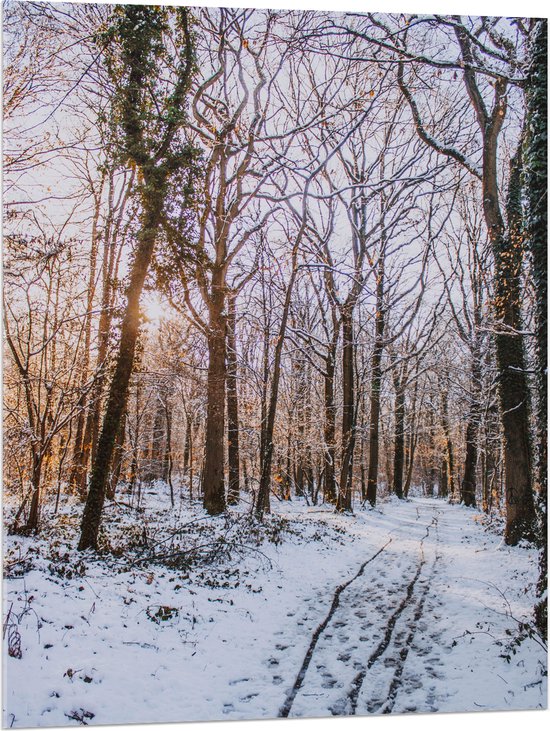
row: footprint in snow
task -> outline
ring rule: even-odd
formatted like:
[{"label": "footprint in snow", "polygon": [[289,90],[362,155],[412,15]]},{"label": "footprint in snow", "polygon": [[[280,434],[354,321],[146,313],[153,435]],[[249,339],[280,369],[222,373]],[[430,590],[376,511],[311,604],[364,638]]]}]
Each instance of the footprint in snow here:
[{"label": "footprint in snow", "polygon": [[259,695],[259,693],[252,693],[250,694],[245,696],[239,699],[242,702],[248,703],[251,700]]},{"label": "footprint in snow", "polygon": [[347,699],[340,699],[334,703],[329,709],[329,710],[333,716],[337,716],[348,715],[347,708],[348,704]]}]

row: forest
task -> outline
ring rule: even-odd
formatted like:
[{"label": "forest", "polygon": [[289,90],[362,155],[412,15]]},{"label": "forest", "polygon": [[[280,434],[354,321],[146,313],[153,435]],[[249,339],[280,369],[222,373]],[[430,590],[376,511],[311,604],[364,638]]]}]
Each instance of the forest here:
[{"label": "forest", "polygon": [[[7,680],[4,717],[7,726],[27,726],[546,707],[547,606],[547,21],[543,19],[285,10],[52,3],[6,0],[3,9],[3,338],[4,637]],[[171,686],[179,672],[195,687],[188,695]],[[497,686],[495,662],[504,667],[506,691]],[[117,693],[139,701],[119,708]],[[160,672],[158,691],[147,685]]]}]

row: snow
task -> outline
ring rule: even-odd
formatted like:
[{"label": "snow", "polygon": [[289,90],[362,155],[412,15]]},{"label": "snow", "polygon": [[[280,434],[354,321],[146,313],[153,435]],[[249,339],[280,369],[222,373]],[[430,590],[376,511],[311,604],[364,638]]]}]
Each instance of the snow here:
[{"label": "snow", "polygon": [[[4,725],[15,727],[276,718],[291,692],[316,628],[327,619],[337,587],[355,577],[361,565],[388,544],[340,594],[339,603],[316,642],[300,688],[294,693],[289,717],[319,717],[343,714],[453,712],[469,710],[526,710],[546,707],[546,652],[536,634],[517,641],[524,623],[530,623],[537,570],[537,552],[528,546],[508,547],[480,512],[434,499],[386,502],[374,510],[359,510],[352,516],[335,514],[328,506],[307,507],[302,501],[274,504],[274,514],[259,532],[242,511],[227,517],[207,518],[199,504],[184,503],[171,511],[167,494],[157,486],[141,514],[121,505],[109,505],[105,516],[111,552],[98,558],[75,551],[80,506],[67,505],[58,516],[46,516],[40,539],[5,536],[4,619],[11,607],[11,622],[20,636],[21,658],[9,656],[4,642]],[[152,545],[168,558],[148,561]],[[231,548],[222,552],[221,535]]]}]

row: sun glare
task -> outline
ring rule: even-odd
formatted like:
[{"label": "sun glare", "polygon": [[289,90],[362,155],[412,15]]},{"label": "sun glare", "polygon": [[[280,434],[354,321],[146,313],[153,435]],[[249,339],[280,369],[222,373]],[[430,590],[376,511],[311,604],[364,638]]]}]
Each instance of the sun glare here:
[{"label": "sun glare", "polygon": [[161,322],[169,317],[170,313],[170,306],[168,302],[162,298],[156,293],[151,292],[144,295],[141,306],[141,309],[145,317],[150,324],[158,326]]}]

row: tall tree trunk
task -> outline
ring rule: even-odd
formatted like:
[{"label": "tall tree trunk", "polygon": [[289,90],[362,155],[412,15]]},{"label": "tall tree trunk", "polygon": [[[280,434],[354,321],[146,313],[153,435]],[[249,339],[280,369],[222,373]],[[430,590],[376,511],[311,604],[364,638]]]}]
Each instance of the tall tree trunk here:
[{"label": "tall tree trunk", "polygon": [[539,494],[537,504],[539,526],[538,530],[541,547],[537,593],[539,600],[535,608],[535,619],[537,627],[543,636],[547,639],[547,578],[548,556],[547,525],[548,506],[547,501],[547,434],[548,412],[547,387],[547,332],[548,222],[548,155],[547,151],[548,137],[547,97],[548,23],[547,19],[538,19],[531,35],[530,60],[527,89],[528,136],[526,150],[526,194],[527,200],[526,241],[532,258],[531,262],[536,302],[536,372],[537,404],[536,413],[537,435],[536,471]]},{"label": "tall tree trunk", "polygon": [[382,375],[381,363],[383,354],[385,322],[384,299],[384,261],[381,253],[378,267],[376,313],[375,318],[375,339],[371,365],[371,386],[369,432],[369,460],[367,482],[367,492],[366,497],[369,503],[374,507],[376,503],[377,495],[379,452],[380,398]]},{"label": "tall tree trunk", "polygon": [[135,406],[135,426],[133,436],[130,431],[130,437],[132,453],[129,481],[129,494],[132,502],[140,465],[139,458],[141,431],[141,420],[139,416],[141,387],[139,379],[137,379],[135,390],[135,396],[134,400]]},{"label": "tall tree trunk", "polygon": [[193,499],[194,473],[194,449],[193,426],[193,422],[191,422],[191,426],[189,446],[189,498],[191,502]]},{"label": "tall tree trunk", "polygon": [[113,378],[110,386],[106,409],[96,457],[93,467],[88,494],[82,520],[79,550],[90,548],[96,549],[101,518],[117,434],[126,405],[140,323],[139,302],[144,283],[150,264],[162,214],[163,200],[157,191],[156,197],[151,193],[151,200],[144,201],[144,211],[134,260],[131,266],[125,315],[122,324],[120,341]]},{"label": "tall tree trunk", "polygon": [[207,380],[207,414],[205,444],[205,461],[202,484],[204,493],[203,498],[204,507],[211,516],[222,513],[226,509],[224,463],[225,409],[226,371],[226,318],[224,314],[225,298],[221,282],[221,272],[213,272],[213,294],[210,306],[210,315],[208,337],[208,348],[209,360]]},{"label": "tall tree trunk", "polygon": [[[296,451],[296,495],[306,495],[311,493],[311,457],[309,443],[310,434],[309,430],[311,421],[311,395],[310,390],[311,384],[310,371],[306,357],[298,349],[293,358],[293,373],[296,384],[296,418],[297,428]],[[307,312],[299,305],[297,319],[301,326],[305,326],[307,321]],[[296,328],[296,320],[291,324]]]},{"label": "tall tree trunk", "polygon": [[341,470],[337,507],[339,511],[352,511],[352,490],[353,456],[355,444],[355,404],[354,381],[354,342],[353,319],[353,309],[345,306],[342,309],[342,331],[343,337],[342,360],[342,383],[343,405],[342,417]]},{"label": "tall tree trunk", "polygon": [[367,486],[365,464],[365,446],[364,427],[364,423],[361,426],[360,459],[360,474],[361,496],[361,501],[363,505],[367,498]]},{"label": "tall tree trunk", "polygon": [[[260,443],[259,456],[260,484],[256,498],[256,513],[259,518],[265,512],[270,513],[270,485],[262,485],[262,477],[264,461],[267,451],[268,432],[269,428],[268,419],[269,408],[268,399],[270,368],[271,311],[268,305],[265,277],[262,270],[261,282],[262,288],[263,339],[262,346],[262,372],[260,430]],[[290,302],[287,292],[288,308],[290,308]],[[260,500],[262,504],[261,510],[258,509]],[[269,475],[269,483],[272,476]],[[293,478],[295,483],[295,474]]]},{"label": "tall tree trunk", "polygon": [[[403,488],[403,495],[406,500],[408,497],[412,481],[413,469],[414,469],[417,440],[418,436],[417,435],[415,422],[413,417],[410,426],[410,432],[407,449],[407,460],[405,472],[405,480]],[[429,473],[429,487],[426,493],[430,496],[433,496],[434,485],[435,481],[435,469],[432,461]],[[415,407],[413,404],[413,411]]]},{"label": "tall tree trunk", "polygon": [[495,284],[495,309],[497,318],[502,328],[495,337],[497,362],[499,374],[498,385],[504,436],[505,456],[505,476],[506,520],[505,539],[508,544],[514,545],[522,538],[532,539],[534,535],[535,517],[531,473],[531,453],[529,419],[529,389],[527,381],[523,337],[520,333],[521,327],[521,273],[523,260],[521,190],[521,157],[519,153],[510,162],[511,171],[507,209],[509,235],[505,238],[496,206],[491,205],[498,191],[487,184],[485,207],[488,219],[493,227],[492,241],[495,258],[496,279]]},{"label": "tall tree trunk", "polygon": [[164,457],[165,451],[164,446],[166,431],[163,385],[161,385],[156,395],[155,404],[155,412],[151,437],[148,474],[146,479],[151,482],[162,478],[164,469]]},{"label": "tall tree trunk", "polygon": [[[417,420],[417,401],[419,380],[418,379],[418,364],[417,366],[414,381],[414,385],[410,407],[409,430],[409,435],[406,452],[405,483],[404,481],[403,492],[404,498],[407,499],[409,494],[414,466],[415,455],[417,440],[417,430],[416,426]],[[433,495],[434,471],[432,461],[432,478],[431,482],[432,488],[431,494]]]},{"label": "tall tree trunk", "polygon": [[126,423],[127,413],[124,412],[120,425],[119,431],[116,439],[113,458],[113,465],[106,491],[106,497],[110,500],[114,500],[117,486],[119,481],[123,462],[123,454],[126,432]]},{"label": "tall tree trunk", "polygon": [[59,450],[60,456],[58,461],[57,474],[57,483],[56,496],[54,508],[54,512],[57,514],[61,495],[63,471],[64,464],[69,451],[69,446],[71,442],[72,434],[72,424],[69,422],[67,434],[60,435],[59,446]]},{"label": "tall tree trunk", "polygon": [[403,471],[404,467],[405,427],[405,391],[401,378],[396,382],[395,405],[395,423],[394,446],[393,479],[393,492],[399,499],[403,499]]},{"label": "tall tree trunk", "polygon": [[476,507],[476,478],[478,447],[478,436],[481,407],[480,400],[481,378],[481,366],[479,348],[474,348],[472,354],[472,369],[471,382],[470,405],[466,429],[466,448],[464,468],[464,474],[461,486],[461,502],[468,507]]},{"label": "tall tree trunk", "polygon": [[101,198],[104,180],[102,180],[99,192],[95,196],[94,216],[92,225],[91,246],[90,252],[86,318],[84,328],[84,343],[83,350],[81,384],[82,393],[79,400],[79,410],[75,435],[73,446],[72,467],[69,479],[70,486],[81,494],[85,488],[86,456],[84,440],[88,399],[87,395],[84,391],[85,385],[89,376],[90,360],[91,337],[93,316],[92,312],[95,292],[97,263],[99,242],[99,222]]},{"label": "tall tree trunk", "polygon": [[39,524],[39,517],[41,490],[41,477],[43,462],[43,456],[36,450],[33,454],[31,474],[31,481],[32,493],[28,520],[26,521],[25,528],[25,532],[36,532]]},{"label": "tall tree trunk", "polygon": [[[415,461],[415,455],[417,439],[417,435],[413,429],[411,429],[407,451],[408,457],[405,473],[405,480],[403,488],[403,494],[405,499],[408,498],[409,493],[412,481],[412,477]],[[435,470],[432,465],[430,472],[430,489],[427,491],[429,496],[433,496],[433,487],[435,480]]]},{"label": "tall tree trunk", "polygon": [[429,409],[427,418],[428,428],[429,449],[428,464],[426,471],[427,475],[427,483],[426,494],[431,498],[434,494],[437,473],[436,464],[436,451],[435,428],[433,409]]},{"label": "tall tree trunk", "polygon": [[304,421],[303,438],[302,455],[304,470],[305,482],[307,486],[307,492],[313,499],[314,487],[314,478],[313,459],[311,445],[311,426],[312,412],[311,389],[312,383],[310,363],[305,359],[302,365],[302,371],[303,385],[302,389],[304,408]]},{"label": "tall tree trunk", "polygon": [[245,458],[243,458],[243,475],[244,489],[248,494],[250,491],[250,489],[248,473],[247,462]]},{"label": "tall tree trunk", "polygon": [[336,490],[335,465],[336,455],[336,408],[334,398],[334,388],[336,349],[335,341],[330,343],[325,362],[324,385],[324,498],[327,503],[335,504],[337,499]]},{"label": "tall tree trunk", "polygon": [[281,487],[282,495],[282,499],[286,501],[291,500],[291,488],[292,476],[291,478],[292,464],[291,454],[292,446],[292,427],[290,422],[287,436],[286,455],[286,463],[285,470]]},{"label": "tall tree trunk", "polygon": [[[308,446],[306,450],[306,476],[308,491],[308,493],[313,500],[315,489],[315,477],[314,472],[313,461],[310,447]],[[315,502],[312,503],[315,504]]]},{"label": "tall tree trunk", "polygon": [[446,459],[445,457],[446,469],[446,494],[452,501],[455,497],[454,468],[454,451],[451,436],[448,409],[448,392],[443,388],[441,395],[441,420],[445,441]]},{"label": "tall tree trunk", "polygon": [[274,447],[273,439],[280,381],[282,353],[290,309],[292,293],[298,270],[297,262],[298,248],[303,232],[303,225],[294,244],[292,255],[292,269],[286,292],[278,335],[276,343],[272,371],[271,389],[266,417],[266,424],[263,433],[263,442],[261,446],[260,463],[260,481],[256,505],[256,516],[260,520],[264,512],[269,512],[269,500],[271,480],[271,473]]},{"label": "tall tree trunk", "polygon": [[110,265],[114,260],[111,252],[106,240],[103,261],[103,276],[101,309],[98,327],[97,371],[90,395],[81,449],[78,456],[79,465],[75,465],[74,477],[76,489],[82,500],[86,500],[87,490],[87,474],[89,462],[94,462],[97,449],[101,419],[101,403],[106,377],[108,351],[112,320],[112,299],[113,277],[110,271]]},{"label": "tall tree trunk", "polygon": [[186,425],[184,445],[183,458],[183,472],[186,477],[189,471],[190,464],[191,442],[191,429],[192,427],[190,414],[186,412]]},{"label": "tall tree trunk", "polygon": [[304,367],[304,363],[298,354],[293,363],[293,371],[297,372],[296,417],[295,463],[295,490],[297,496],[305,496],[305,479],[306,475],[305,454],[305,441],[304,437],[305,423],[305,404],[304,377],[303,371]]},{"label": "tall tree trunk", "polygon": [[172,443],[172,414],[167,396],[165,403],[165,414],[166,432],[163,480],[169,484],[171,505],[173,508],[175,503],[174,496],[174,487],[172,477],[173,466]]},{"label": "tall tree trunk", "polygon": [[240,492],[240,465],[239,442],[239,414],[236,341],[236,318],[235,295],[230,295],[228,302],[227,335],[227,409],[228,431],[228,504],[233,505],[238,504]]},{"label": "tall tree trunk", "polygon": [[115,291],[114,283],[117,277],[122,247],[119,238],[123,215],[134,184],[135,171],[132,171],[123,194],[116,222],[113,221],[115,207],[114,198],[114,175],[111,171],[109,183],[108,214],[103,235],[104,247],[102,261],[102,290],[98,331],[98,346],[95,378],[89,397],[84,432],[76,469],[74,486],[83,502],[87,496],[88,465],[95,460],[101,422],[101,407],[107,372],[107,358],[112,327]]},{"label": "tall tree trunk", "polygon": [[449,494],[448,479],[448,466],[447,461],[444,457],[441,462],[440,473],[440,483],[438,493],[438,497],[447,498]]}]

